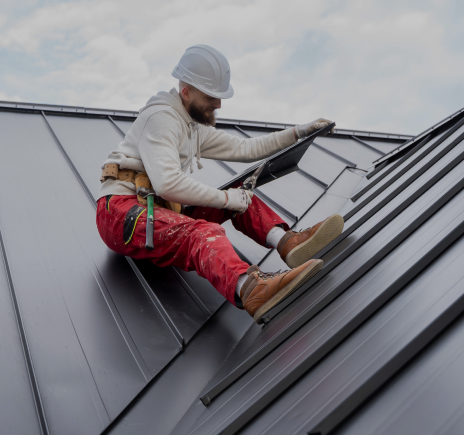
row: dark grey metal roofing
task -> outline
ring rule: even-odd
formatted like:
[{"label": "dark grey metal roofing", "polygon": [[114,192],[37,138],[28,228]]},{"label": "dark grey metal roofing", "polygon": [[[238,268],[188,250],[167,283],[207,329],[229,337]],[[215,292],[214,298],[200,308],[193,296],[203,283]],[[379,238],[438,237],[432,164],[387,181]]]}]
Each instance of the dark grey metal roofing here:
[{"label": "dark grey metal roofing", "polygon": [[419,150],[425,156],[421,159],[412,154],[390,173],[387,166],[384,184],[378,182],[375,188],[346,214],[346,229],[340,237],[318,255],[325,261],[324,269],[303,287],[270,312],[267,320],[271,322],[258,332],[250,331],[252,338],[243,340],[202,394],[202,399],[207,405],[192,424],[188,433],[214,434],[219,433],[314,434],[331,432],[336,426],[460,315],[464,307],[462,258],[464,253],[461,237],[464,231],[464,128],[460,120],[456,119],[457,125],[447,133],[432,137],[428,143],[431,151]]},{"label": "dark grey metal roofing", "polygon": [[[340,211],[346,218],[345,232],[318,255],[325,260],[324,270],[268,314],[264,328],[253,323],[251,317],[229,305],[203,278],[173,268],[159,269],[148,263],[124,258],[109,251],[100,240],[94,224],[100,165],[129,128],[135,112],[0,102],[0,138],[4,175],[0,196],[0,242],[4,267],[0,272],[1,331],[0,424],[4,433],[163,434],[270,433],[403,433],[409,425],[407,413],[397,404],[405,402],[419,416],[428,406],[419,392],[419,382],[433,396],[437,390],[449,401],[458,394],[460,383],[448,390],[448,366],[458,370],[460,354],[449,342],[461,339],[459,321],[463,306],[462,268],[464,220],[464,112],[458,112],[397,150],[410,137],[392,134],[337,130],[335,136],[318,138],[302,159],[299,171],[259,188],[257,193],[297,231]],[[227,234],[242,257],[271,271],[285,266],[274,250],[265,250],[225,223]],[[193,177],[216,187],[247,165],[203,160],[204,170],[194,172]],[[217,127],[242,137],[257,136],[291,125],[219,119]],[[455,433],[463,419],[457,405],[435,413],[447,433]],[[433,433],[433,425],[423,424],[407,433]],[[447,349],[438,359],[437,349]]]}]

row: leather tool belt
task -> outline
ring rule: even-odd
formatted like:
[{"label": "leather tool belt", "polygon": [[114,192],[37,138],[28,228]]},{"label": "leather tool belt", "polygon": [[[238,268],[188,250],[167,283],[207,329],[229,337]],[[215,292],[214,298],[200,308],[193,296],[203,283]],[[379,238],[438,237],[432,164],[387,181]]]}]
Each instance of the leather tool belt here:
[{"label": "leather tool belt", "polygon": [[[133,170],[125,169],[119,169],[118,164],[106,164],[103,169],[100,181],[103,182],[109,179],[131,182],[135,185],[135,189],[137,192],[138,187],[145,187],[151,189],[153,189],[152,185],[146,172],[137,172]],[[180,204],[170,201],[165,200],[157,194],[154,198],[154,207],[159,207],[168,209],[177,213],[182,213],[182,207]],[[143,205],[147,205],[147,200],[138,195],[137,196],[138,202]]]}]

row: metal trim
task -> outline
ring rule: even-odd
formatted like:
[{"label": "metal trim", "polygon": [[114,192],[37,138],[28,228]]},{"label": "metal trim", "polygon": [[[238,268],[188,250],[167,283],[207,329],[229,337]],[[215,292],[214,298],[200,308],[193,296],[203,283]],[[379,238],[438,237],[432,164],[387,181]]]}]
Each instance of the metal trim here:
[{"label": "metal trim", "polygon": [[[72,106],[18,102],[0,101],[0,111],[16,111],[34,113],[38,113],[45,111],[58,115],[59,114],[79,116],[97,117],[116,116],[114,117],[128,118],[132,121],[140,115],[138,111],[115,110],[96,108],[92,108],[81,106]],[[392,142],[396,142],[413,138],[411,135],[385,133],[381,132],[373,132],[358,130],[335,129],[334,135],[342,137],[354,135]],[[287,123],[279,123],[233,119],[217,118],[217,123],[227,125],[253,127],[262,128],[272,130],[281,130],[293,127],[297,124]]]},{"label": "metal trim", "polygon": [[[464,125],[464,117],[461,122],[457,123],[456,126],[451,129],[437,141],[430,148],[410,162],[390,180],[390,185],[396,181],[440,145],[460,128]],[[382,189],[379,189],[347,213],[344,218],[345,220],[349,219],[361,209],[379,195]],[[464,133],[463,133],[443,150],[420,171],[422,173],[429,169],[431,163],[433,164],[441,158],[457,145],[456,140],[460,138],[464,138]],[[428,142],[424,142],[417,150],[411,150],[410,156],[409,153],[389,170],[385,172],[382,176],[370,183],[374,186],[382,179],[397,168],[411,156]],[[352,197],[358,199],[362,194],[362,190],[358,193]]]},{"label": "metal trim", "polygon": [[[449,189],[408,226],[382,248],[371,258],[317,303],[301,314],[282,331],[264,344],[222,380],[210,389],[200,398],[204,405],[208,405],[212,400],[286,340],[312,318],[377,264],[394,249],[464,188],[464,178]],[[428,259],[418,267],[419,261],[400,277],[377,298],[346,326],[321,347],[310,359],[310,364],[305,368],[306,372],[343,340],[356,328],[392,297],[409,281],[441,253],[434,248],[422,257]],[[464,233],[464,220],[460,225],[460,234],[451,238],[445,236],[444,240],[452,240],[442,250]],[[410,270],[414,268],[414,274],[411,274]],[[398,283],[403,283],[399,288]]]},{"label": "metal trim", "polygon": [[387,160],[380,164],[376,167],[370,172],[366,175],[366,179],[370,179],[371,178],[383,169],[389,164],[389,161]]},{"label": "metal trim", "polygon": [[445,126],[445,124],[457,117],[460,113],[464,112],[464,107],[458,111],[419,134],[398,147],[385,155],[385,156],[378,159],[373,162],[373,164],[380,163],[389,158],[408,147],[414,143],[422,139],[426,134],[434,131],[441,127]]},{"label": "metal trim", "polygon": [[[406,199],[355,242],[346,249],[321,271],[304,285],[283,301],[267,313],[263,319],[264,323],[267,323],[313,285],[324,277],[363,244],[397,216],[405,209],[435,184],[462,161],[464,160],[464,150],[460,155],[443,168],[410,196]],[[403,189],[422,174],[414,174],[411,178],[404,183],[371,210],[362,218],[325,248],[318,253],[318,258],[321,258],[337,244],[358,228],[388,203],[392,199],[398,195]],[[456,141],[461,142],[464,138],[464,132]]]},{"label": "metal trim", "polygon": [[8,260],[7,253],[1,230],[0,228],[0,250],[4,265],[10,294],[13,304],[16,321],[18,327],[21,344],[24,356],[28,375],[38,419],[41,432],[44,435],[50,434],[47,422],[46,415],[41,396],[36,373],[35,372],[31,351],[29,346],[22,316],[17,297]]}]

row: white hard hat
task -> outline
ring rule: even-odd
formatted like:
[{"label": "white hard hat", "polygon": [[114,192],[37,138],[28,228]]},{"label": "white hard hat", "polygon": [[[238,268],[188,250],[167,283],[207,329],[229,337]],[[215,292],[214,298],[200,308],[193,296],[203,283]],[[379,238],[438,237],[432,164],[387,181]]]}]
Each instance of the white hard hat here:
[{"label": "white hard hat", "polygon": [[230,84],[230,67],[228,62],[224,55],[217,50],[207,45],[199,44],[187,49],[172,72],[172,76],[200,90],[206,94],[213,97],[223,99],[231,98],[234,94],[233,88]]}]

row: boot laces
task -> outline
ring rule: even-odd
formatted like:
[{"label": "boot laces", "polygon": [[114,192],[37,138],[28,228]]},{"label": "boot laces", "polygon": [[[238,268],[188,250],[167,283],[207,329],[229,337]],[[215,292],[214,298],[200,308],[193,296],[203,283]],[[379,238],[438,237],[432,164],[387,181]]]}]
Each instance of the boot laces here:
[{"label": "boot laces", "polygon": [[313,227],[307,227],[309,228],[300,229],[299,231],[295,231],[291,230],[293,234],[293,235],[297,235],[303,232],[311,229]]},{"label": "boot laces", "polygon": [[271,279],[278,276],[283,275],[289,272],[290,272],[290,270],[286,270],[282,271],[280,269],[276,272],[263,272],[259,271],[257,272],[256,273],[260,279],[261,278],[264,280]]}]

